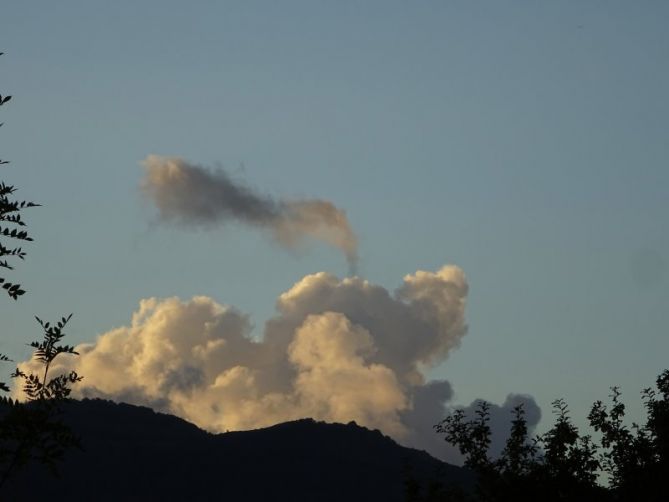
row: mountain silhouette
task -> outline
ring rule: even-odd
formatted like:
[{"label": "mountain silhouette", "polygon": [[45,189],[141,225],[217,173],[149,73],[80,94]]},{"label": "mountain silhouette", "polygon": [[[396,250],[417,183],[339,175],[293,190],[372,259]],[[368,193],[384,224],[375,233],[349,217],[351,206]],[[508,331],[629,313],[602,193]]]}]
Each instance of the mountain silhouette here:
[{"label": "mountain silhouette", "polygon": [[472,486],[473,480],[470,471],[441,462],[422,451],[401,446],[377,430],[373,431],[355,424],[330,424],[307,419],[284,423],[258,430],[212,434],[174,416],[158,413],[148,408],[102,400],[84,400],[64,403],[63,419],[81,439],[83,451],[72,450],[67,453],[57,478],[41,465],[32,465],[14,476],[0,495],[2,500],[133,501],[208,500],[247,501],[404,501],[404,486],[409,477],[424,485],[437,481],[446,486]]}]

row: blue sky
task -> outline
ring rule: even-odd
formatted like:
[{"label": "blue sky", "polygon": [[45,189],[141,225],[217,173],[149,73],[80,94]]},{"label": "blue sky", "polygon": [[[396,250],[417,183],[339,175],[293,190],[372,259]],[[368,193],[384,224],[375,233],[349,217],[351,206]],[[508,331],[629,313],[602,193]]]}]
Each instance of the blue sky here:
[{"label": "blue sky", "polygon": [[281,197],[320,197],[343,207],[360,239],[360,274],[392,291],[406,274],[454,263],[464,270],[471,286],[466,315],[470,327],[460,349],[430,374],[451,381],[459,403],[480,397],[500,402],[509,391],[532,394],[547,414],[552,399],[565,396],[579,421],[593,400],[606,397],[609,385],[620,385],[632,409],[639,406],[639,392],[667,367],[669,306],[669,64],[669,4],[660,1],[468,2],[443,1],[419,2],[136,2],[66,1],[56,5],[46,2],[14,2],[2,8],[0,92],[15,96],[2,111],[1,152],[12,163],[2,178],[21,187],[20,195],[45,205],[27,215],[35,242],[14,275],[30,292],[16,304],[4,300],[1,350],[20,358],[29,354],[24,342],[37,335],[33,314],[47,319],[74,311],[70,339],[78,344],[126,323],[142,298],[205,294],[250,314],[260,335],[263,322],[273,314],[276,297],[306,274],[324,270],[343,277],[347,264],[338,252],[315,243],[291,254],[253,230],[232,224],[216,232],[186,231],[154,225],[154,210],[140,197],[141,162],[148,154],[177,155],[199,164],[222,166],[259,191]]}]

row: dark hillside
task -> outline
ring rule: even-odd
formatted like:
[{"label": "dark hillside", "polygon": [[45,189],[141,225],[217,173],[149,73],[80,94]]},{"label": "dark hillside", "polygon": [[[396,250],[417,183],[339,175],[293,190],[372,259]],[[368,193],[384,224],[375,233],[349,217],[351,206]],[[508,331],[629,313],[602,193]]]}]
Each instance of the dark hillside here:
[{"label": "dark hillside", "polygon": [[400,446],[388,437],[354,424],[328,424],[306,419],[252,431],[210,434],[181,419],[145,408],[99,400],[70,401],[66,406],[65,417],[82,439],[86,452],[73,451],[68,453],[58,479],[37,466],[14,478],[4,495],[7,500],[64,500],[73,501],[96,500],[231,500],[344,501],[369,500],[404,501],[404,473],[408,465],[415,479],[425,482],[439,478],[446,483],[465,483],[471,479],[467,471],[441,462],[423,452]]}]

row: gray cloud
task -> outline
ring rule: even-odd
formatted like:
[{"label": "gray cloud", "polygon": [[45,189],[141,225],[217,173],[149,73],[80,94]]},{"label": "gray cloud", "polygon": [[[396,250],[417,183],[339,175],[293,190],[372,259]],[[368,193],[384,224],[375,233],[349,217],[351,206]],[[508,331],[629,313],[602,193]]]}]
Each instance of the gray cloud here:
[{"label": "gray cloud", "polygon": [[257,192],[233,179],[222,169],[208,169],[188,162],[180,158],[149,155],[142,163],[145,169],[145,176],[141,184],[142,191],[155,205],[162,221],[187,226],[213,227],[233,220],[269,231],[275,240],[284,247],[293,248],[307,237],[318,239],[341,250],[344,254],[353,273],[358,261],[357,239],[344,212],[329,201],[316,199],[292,200],[275,199]]},{"label": "gray cloud", "polygon": [[[402,416],[403,422],[407,424],[410,433],[407,442],[413,446],[427,451],[437,458],[447,459],[451,462],[459,464],[465,461],[456,447],[447,443],[443,438],[435,433],[434,425],[458,409],[462,409],[468,419],[474,419],[476,410],[481,400],[475,400],[467,406],[454,406],[449,403],[453,394],[450,383],[446,381],[432,381],[416,389],[413,398],[413,408],[404,412]],[[519,404],[523,405],[529,436],[531,437],[541,418],[541,409],[531,395],[509,394],[501,405],[490,402],[490,414],[491,442],[488,454],[493,458],[498,458],[501,453],[510,434],[514,406]]]}]

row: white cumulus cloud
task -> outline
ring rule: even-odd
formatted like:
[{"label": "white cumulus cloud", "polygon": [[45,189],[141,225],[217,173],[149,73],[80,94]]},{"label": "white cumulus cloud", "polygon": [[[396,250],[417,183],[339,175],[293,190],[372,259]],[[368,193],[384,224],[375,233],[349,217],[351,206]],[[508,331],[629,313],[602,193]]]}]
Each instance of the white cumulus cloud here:
[{"label": "white cumulus cloud", "polygon": [[[452,394],[448,382],[426,382],[423,370],[444,360],[466,334],[465,304],[469,286],[461,269],[448,265],[435,272],[419,271],[406,277],[394,293],[357,277],[341,279],[326,273],[309,274],[277,298],[277,314],[266,323],[261,340],[253,339],[250,318],[233,307],[219,304],[210,297],[199,296],[185,301],[175,298],[142,300],[129,325],[101,334],[94,343],[78,345],[79,357],[58,357],[52,372],[76,369],[85,379],[75,387],[75,397],[101,397],[143,405],[177,415],[213,432],[256,428],[303,417],[340,422],[354,421],[371,428],[377,428],[399,440],[444,456],[442,439],[427,430],[443,417]],[[37,369],[34,360],[19,364],[24,371]]]}]

